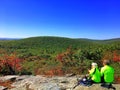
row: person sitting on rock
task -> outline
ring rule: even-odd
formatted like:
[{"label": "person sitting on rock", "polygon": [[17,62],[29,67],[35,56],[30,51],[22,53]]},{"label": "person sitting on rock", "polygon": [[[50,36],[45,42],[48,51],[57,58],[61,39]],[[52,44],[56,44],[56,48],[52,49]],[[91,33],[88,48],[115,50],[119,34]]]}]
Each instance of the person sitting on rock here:
[{"label": "person sitting on rock", "polygon": [[91,83],[100,83],[101,82],[101,78],[100,71],[99,71],[97,63],[92,62],[94,63],[91,64],[91,69],[87,71],[89,72],[89,77],[91,81]]},{"label": "person sitting on rock", "polygon": [[110,60],[104,60],[103,63],[103,67],[101,69],[101,82],[102,82],[101,86],[109,88],[113,88],[112,85],[112,84],[114,80],[114,71],[113,67],[110,66]]},{"label": "person sitting on rock", "polygon": [[100,71],[99,71],[97,63],[92,63],[91,65],[91,69],[87,71],[89,71],[89,74],[84,76],[78,83],[78,84],[82,85],[81,84],[85,86],[90,86],[94,83],[98,83],[101,82],[101,78]]}]

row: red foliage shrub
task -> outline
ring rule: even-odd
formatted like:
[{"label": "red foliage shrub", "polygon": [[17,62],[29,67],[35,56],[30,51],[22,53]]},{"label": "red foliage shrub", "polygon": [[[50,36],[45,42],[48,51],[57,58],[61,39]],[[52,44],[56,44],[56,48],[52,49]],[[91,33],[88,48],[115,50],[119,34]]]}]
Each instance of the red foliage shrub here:
[{"label": "red foliage shrub", "polygon": [[120,54],[116,51],[114,51],[113,54],[113,61],[116,62],[120,62]]},{"label": "red foliage shrub", "polygon": [[115,78],[114,82],[118,84],[120,84],[120,76],[115,76]]},{"label": "red foliage shrub", "polygon": [[16,53],[13,53],[9,55],[6,53],[4,53],[4,54],[0,56],[0,72],[2,72],[4,74],[15,74],[20,71],[21,71],[22,68],[21,64],[22,60],[17,57]]},{"label": "red foliage shrub", "polygon": [[50,76],[54,76],[55,75],[60,76],[64,75],[64,71],[63,73],[62,69],[58,68],[57,69],[53,69],[45,72],[45,75]]},{"label": "red foliage shrub", "polygon": [[64,54],[58,54],[56,58],[58,61],[63,62],[63,60]]},{"label": "red foliage shrub", "polygon": [[9,89],[13,88],[15,87],[11,86],[13,82],[9,81],[3,81],[5,82],[1,81],[0,82],[0,86],[3,86],[8,88]]}]

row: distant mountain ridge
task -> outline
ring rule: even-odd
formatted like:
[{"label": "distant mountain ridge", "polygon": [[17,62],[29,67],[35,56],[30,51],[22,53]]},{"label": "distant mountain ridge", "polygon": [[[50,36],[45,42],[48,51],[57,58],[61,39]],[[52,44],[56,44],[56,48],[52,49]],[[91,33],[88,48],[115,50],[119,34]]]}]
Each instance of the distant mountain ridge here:
[{"label": "distant mountain ridge", "polygon": [[97,45],[107,44],[120,43],[120,38],[116,38],[103,40],[85,39],[87,38],[72,38],[62,37],[46,36],[39,36],[37,37],[21,38],[0,38],[0,41],[2,41],[1,44],[4,48],[5,46],[14,47],[28,47],[26,48],[30,47],[29,48],[33,47],[31,48],[35,47],[34,48],[38,47],[45,48],[51,48],[51,50],[53,46],[53,48],[57,47],[56,48],[60,47],[58,48],[63,48],[64,46],[64,48],[72,45],[74,48],[77,47],[84,47],[88,46],[86,47]]},{"label": "distant mountain ridge", "polygon": [[22,38],[20,38],[0,38],[0,40],[18,40]]},{"label": "distant mountain ridge", "polygon": [[[116,38],[106,39],[101,40],[103,39],[99,40],[100,39],[93,39],[85,38],[67,38],[69,39],[84,40],[82,41],[86,40],[84,41],[112,41],[110,40],[115,41],[120,41],[120,38]],[[22,38],[1,38],[0,36],[0,40],[16,40],[25,39],[38,38],[45,37],[50,38],[48,37],[57,38],[66,38],[68,37],[59,37],[55,36],[57,37],[51,36],[37,36],[39,37],[34,37]]]},{"label": "distant mountain ridge", "polygon": [[81,40],[85,40],[98,41],[104,41],[115,40],[115,41],[120,40],[120,38],[116,38],[106,39],[95,39],[83,38],[75,38],[80,40],[83,39]]}]

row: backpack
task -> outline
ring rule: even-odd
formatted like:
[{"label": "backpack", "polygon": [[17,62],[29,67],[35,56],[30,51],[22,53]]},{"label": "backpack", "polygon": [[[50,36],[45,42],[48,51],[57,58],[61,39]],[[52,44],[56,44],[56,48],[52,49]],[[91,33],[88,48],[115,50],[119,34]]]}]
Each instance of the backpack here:
[{"label": "backpack", "polygon": [[[85,77],[87,76],[83,77],[80,81],[79,79],[78,84],[86,86],[91,86],[93,84],[93,80],[91,78],[93,77]],[[96,67],[93,73],[94,75],[96,71],[96,70]]]},{"label": "backpack", "polygon": [[93,82],[92,80],[85,77],[85,78],[82,79],[78,81],[79,86],[80,85],[86,86],[90,86],[94,83]]}]

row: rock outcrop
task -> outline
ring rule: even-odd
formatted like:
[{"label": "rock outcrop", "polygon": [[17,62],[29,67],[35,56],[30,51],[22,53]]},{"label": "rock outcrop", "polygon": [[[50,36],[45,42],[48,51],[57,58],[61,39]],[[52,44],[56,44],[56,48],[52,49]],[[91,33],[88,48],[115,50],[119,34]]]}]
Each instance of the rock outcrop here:
[{"label": "rock outcrop", "polygon": [[[80,85],[74,88],[73,88],[77,83],[77,79],[81,77],[79,76],[57,76],[49,77],[38,75],[36,76],[25,75],[21,76],[6,76],[0,77],[0,81],[4,82],[6,81],[10,81],[14,83],[11,83],[11,88],[10,88],[6,86],[2,86],[1,84],[0,89],[1,90],[109,90],[106,88],[104,88],[99,85],[101,84],[93,84],[92,86],[88,86],[90,87]],[[116,90],[120,90],[120,85],[118,84],[113,84],[114,87],[116,87]],[[111,88],[110,90],[112,90]]]}]

